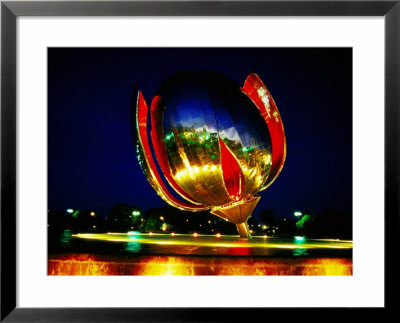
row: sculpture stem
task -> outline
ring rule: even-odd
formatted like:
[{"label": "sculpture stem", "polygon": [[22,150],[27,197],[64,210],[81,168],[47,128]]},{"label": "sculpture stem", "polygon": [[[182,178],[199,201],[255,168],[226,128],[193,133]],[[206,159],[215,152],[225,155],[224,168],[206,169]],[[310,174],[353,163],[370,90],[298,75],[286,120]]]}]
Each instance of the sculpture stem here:
[{"label": "sculpture stem", "polygon": [[247,222],[247,221],[244,222],[236,225],[237,227],[237,229],[241,238],[245,238],[250,239],[252,238],[250,232]]}]

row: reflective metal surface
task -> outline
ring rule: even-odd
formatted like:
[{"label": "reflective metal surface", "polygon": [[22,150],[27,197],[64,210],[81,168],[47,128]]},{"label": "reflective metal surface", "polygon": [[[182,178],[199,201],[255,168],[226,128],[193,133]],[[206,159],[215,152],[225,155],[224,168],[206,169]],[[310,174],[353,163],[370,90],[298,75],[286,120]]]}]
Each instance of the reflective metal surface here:
[{"label": "reflective metal surface", "polygon": [[[170,204],[181,209],[195,211],[209,208],[219,216],[218,210],[224,209],[224,217],[233,222],[239,224],[229,213],[234,210],[233,206],[254,200],[258,192],[271,184],[280,173],[286,156],[286,143],[282,122],[275,103],[265,86],[256,74],[250,74],[242,88],[226,77],[215,72],[204,71],[202,72],[180,72],[166,79],[161,85],[152,101],[150,110],[151,142],[155,156],[167,182],[186,202],[178,200],[168,190],[163,182],[153,159],[148,136],[147,105],[140,92],[137,101],[137,127],[139,139],[138,156],[142,168],[150,183],[160,196]],[[249,214],[245,215],[242,223],[246,224]]]}]

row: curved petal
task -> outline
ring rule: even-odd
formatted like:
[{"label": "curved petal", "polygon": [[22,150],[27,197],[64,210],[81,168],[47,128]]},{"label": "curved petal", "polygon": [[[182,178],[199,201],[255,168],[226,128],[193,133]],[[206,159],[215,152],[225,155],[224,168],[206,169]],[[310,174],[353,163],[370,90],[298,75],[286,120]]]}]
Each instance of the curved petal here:
[{"label": "curved petal", "polygon": [[238,201],[241,199],[245,189],[245,179],[239,164],[232,153],[227,147],[221,138],[219,140],[220,144],[221,158],[221,164],[224,182],[226,188],[230,196],[233,201]]},{"label": "curved petal", "polygon": [[164,175],[168,182],[175,191],[191,203],[198,205],[201,204],[188,194],[177,184],[175,180],[171,175],[170,169],[168,163],[167,151],[165,146],[162,141],[164,137],[164,133],[162,129],[162,112],[158,103],[162,100],[160,96],[155,96],[152,101],[150,115],[151,125],[151,129],[150,134],[153,145],[156,158]]},{"label": "curved petal", "polygon": [[242,90],[256,105],[267,124],[270,133],[272,146],[272,164],[269,176],[261,189],[262,190],[268,187],[277,177],[281,171],[286,157],[286,139],[283,124],[277,107],[270,93],[257,74],[251,73],[247,78],[242,89]]},{"label": "curved petal", "polygon": [[155,164],[150,147],[147,132],[147,121],[148,107],[143,97],[142,93],[138,91],[136,107],[136,111],[137,131],[139,140],[139,144],[144,160],[141,166],[146,169],[145,176],[151,185],[165,202],[173,206],[183,210],[195,211],[206,210],[210,208],[203,205],[196,205],[180,201],[173,196],[168,190],[162,180]]}]

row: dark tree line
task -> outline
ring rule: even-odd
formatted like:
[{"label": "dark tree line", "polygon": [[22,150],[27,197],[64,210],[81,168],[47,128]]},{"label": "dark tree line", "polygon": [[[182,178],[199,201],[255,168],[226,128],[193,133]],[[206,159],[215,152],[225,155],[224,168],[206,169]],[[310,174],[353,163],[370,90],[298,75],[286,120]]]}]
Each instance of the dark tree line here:
[{"label": "dark tree line", "polygon": [[[170,206],[149,209],[144,212],[137,206],[120,203],[111,208],[108,216],[104,218],[89,210],[78,210],[66,212],[48,211],[48,218],[49,232],[57,232],[67,229],[74,233],[109,232],[123,232],[134,231],[160,233],[178,233],[189,234],[194,233],[214,235],[218,233],[226,235],[230,234],[237,235],[237,230],[235,225],[211,214],[207,211],[193,213],[179,210]],[[310,238],[329,238],[352,239],[352,219],[344,214],[331,209],[327,209],[319,214],[314,214],[304,211],[301,217],[290,216],[286,217],[277,217],[272,210],[265,209],[260,211],[257,217],[251,216],[248,220],[249,227],[253,235],[264,235],[283,238],[290,238],[296,235],[306,236]]]},{"label": "dark tree line", "polygon": [[313,214],[305,211],[301,217],[296,217],[292,216],[287,218],[283,217],[275,217],[273,210],[262,210],[259,214],[259,219],[262,224],[267,226],[266,233],[280,237],[290,237],[296,235],[306,236],[312,238],[329,238],[352,239],[352,221],[350,216],[332,209],[327,209],[318,214]]}]

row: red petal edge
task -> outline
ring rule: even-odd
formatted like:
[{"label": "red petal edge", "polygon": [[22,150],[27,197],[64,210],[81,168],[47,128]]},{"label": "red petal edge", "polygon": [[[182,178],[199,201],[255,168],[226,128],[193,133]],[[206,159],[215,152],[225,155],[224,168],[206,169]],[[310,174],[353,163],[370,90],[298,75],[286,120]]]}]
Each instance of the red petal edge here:
[{"label": "red petal edge", "polygon": [[221,160],[222,172],[225,186],[230,196],[233,201],[239,201],[241,198],[245,188],[245,180],[239,164],[231,152],[226,146],[222,139],[220,137],[220,144]]},{"label": "red petal edge", "polygon": [[[244,85],[241,89],[257,106],[268,127],[270,133],[272,146],[272,165],[268,179],[264,188],[270,185],[276,178],[279,174],[285,161],[286,155],[286,139],[282,121],[276,105],[270,93],[257,74],[251,73],[247,78]],[[265,94],[268,96],[269,102],[269,112],[267,109],[257,91],[261,88],[265,90]]]},{"label": "red petal edge", "polygon": [[169,165],[168,160],[166,148],[162,141],[163,135],[161,129],[162,115],[160,112],[159,104],[162,100],[160,96],[155,96],[151,104],[151,110],[150,114],[151,124],[151,132],[150,132],[156,158],[164,175],[174,190],[178,192],[182,196],[190,202],[192,203],[201,204],[184,191],[174,179],[171,174]]},{"label": "red petal edge", "polygon": [[140,139],[144,152],[146,156],[146,161],[154,176],[154,178],[163,194],[167,197],[168,200],[180,207],[185,209],[198,210],[202,210],[210,208],[203,205],[196,205],[189,203],[183,202],[177,199],[169,192],[161,178],[154,161],[150,147],[148,138],[147,133],[147,121],[148,107],[140,90],[138,93],[137,106],[137,119]]}]

